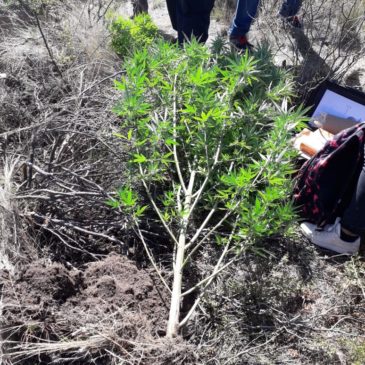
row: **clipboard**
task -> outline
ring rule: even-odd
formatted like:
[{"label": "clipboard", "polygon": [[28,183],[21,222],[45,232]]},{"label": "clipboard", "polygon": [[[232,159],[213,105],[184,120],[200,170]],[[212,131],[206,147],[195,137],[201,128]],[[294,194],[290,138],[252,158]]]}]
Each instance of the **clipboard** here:
[{"label": "clipboard", "polygon": [[348,88],[339,85],[334,82],[327,80],[320,85],[310,96],[306,104],[310,107],[309,116],[313,118],[318,116],[322,113],[333,115],[337,117],[351,119],[356,123],[365,121],[365,94],[356,89]]}]

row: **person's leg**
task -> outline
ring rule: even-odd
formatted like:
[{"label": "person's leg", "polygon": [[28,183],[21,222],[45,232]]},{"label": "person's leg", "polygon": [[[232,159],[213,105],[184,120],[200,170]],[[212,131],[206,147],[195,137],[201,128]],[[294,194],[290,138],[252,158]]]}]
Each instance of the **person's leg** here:
[{"label": "person's leg", "polygon": [[236,10],[230,29],[230,37],[236,37],[245,36],[249,31],[252,22],[256,15],[258,6],[259,4],[259,0],[238,0]]},{"label": "person's leg", "polygon": [[133,9],[133,16],[135,16],[144,12],[147,13],[148,13],[148,1],[146,0],[134,0],[132,1]]},{"label": "person's leg", "polygon": [[148,13],[148,0],[140,0],[140,2],[142,10],[143,11],[147,13]]},{"label": "person's leg", "polygon": [[171,23],[174,30],[178,31],[178,27],[177,16],[178,18],[177,11],[177,0],[166,0],[167,6],[168,11]]},{"label": "person's leg", "polygon": [[215,0],[177,0],[177,18],[178,40],[181,45],[186,39],[191,39],[192,35],[201,42],[204,43],[208,38],[208,34],[210,22],[210,14],[213,8]]},{"label": "person's leg", "polygon": [[356,187],[353,193],[351,201],[349,205],[346,209],[342,217],[341,226],[348,232],[358,235],[365,233],[365,160],[364,165],[357,181]]},{"label": "person's leg", "polygon": [[284,17],[290,17],[294,16],[299,12],[301,5],[302,1],[300,0],[287,0],[283,1],[279,14]]}]

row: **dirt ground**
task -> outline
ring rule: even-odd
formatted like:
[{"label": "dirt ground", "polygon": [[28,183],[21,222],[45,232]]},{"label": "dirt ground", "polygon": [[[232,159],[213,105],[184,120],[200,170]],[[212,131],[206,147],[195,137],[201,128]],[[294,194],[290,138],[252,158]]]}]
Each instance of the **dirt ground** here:
[{"label": "dirt ground", "polygon": [[112,313],[121,308],[126,308],[137,314],[148,315],[151,322],[161,327],[156,329],[163,331],[166,318],[166,292],[163,287],[159,287],[154,281],[150,271],[136,268],[135,264],[125,257],[113,254],[100,261],[85,264],[83,268],[79,269],[68,268],[60,263],[40,260],[23,267],[13,282],[9,279],[4,287],[4,292],[8,298],[5,302],[5,316],[15,314],[17,298],[21,298],[22,302],[30,312],[32,308],[37,308],[32,319],[37,320],[38,310],[42,308],[55,312],[55,307],[65,318],[73,312],[76,319],[81,313],[96,314],[100,312],[107,313]]},{"label": "dirt ground", "polygon": [[[105,337],[105,342],[112,342],[111,335],[116,341],[120,341],[119,336],[130,341],[151,341],[162,336],[165,330],[167,314],[167,293],[165,288],[159,285],[151,270],[137,269],[135,264],[124,256],[113,254],[100,261],[87,263],[79,269],[46,260],[40,260],[21,268],[15,277],[2,272],[2,292],[3,298],[2,323],[12,324],[2,328],[2,335],[9,341],[26,341],[31,348],[32,341],[61,340],[63,335],[70,342],[91,337],[97,335]],[[41,357],[44,364],[56,360],[48,356]],[[83,363],[87,363],[87,355],[84,354]],[[35,361],[33,356],[28,361]],[[130,352],[134,347],[130,345]]]}]

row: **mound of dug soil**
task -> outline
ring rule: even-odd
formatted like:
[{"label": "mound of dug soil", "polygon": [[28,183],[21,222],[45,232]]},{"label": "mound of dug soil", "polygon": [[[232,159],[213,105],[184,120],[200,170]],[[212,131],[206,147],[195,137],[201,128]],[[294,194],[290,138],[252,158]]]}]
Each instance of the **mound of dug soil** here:
[{"label": "mound of dug soil", "polygon": [[[7,345],[8,358],[16,359],[22,351],[28,351],[30,355],[37,348],[36,344],[52,341],[68,341],[71,350],[75,341],[86,341],[86,348],[88,339],[94,339],[90,343],[95,350],[95,336],[99,336],[100,347],[109,348],[128,345],[128,351],[134,351],[130,341],[141,342],[154,341],[164,330],[168,313],[165,301],[167,291],[154,277],[153,273],[145,270],[140,270],[126,257],[113,254],[101,261],[89,263],[81,270],[66,267],[62,264],[43,261],[36,261],[26,267],[15,277],[8,275],[3,279],[3,309],[2,328],[6,330],[3,339]],[[49,356],[58,352],[56,347],[45,351],[43,363],[51,363],[56,359]],[[90,359],[81,361],[86,364]],[[88,350],[89,356],[94,352]],[[123,344],[119,339],[123,337]]]},{"label": "mound of dug soil", "polygon": [[167,317],[166,292],[164,286],[159,286],[160,282],[154,279],[153,273],[149,271],[139,270],[133,263],[123,256],[112,255],[102,261],[89,264],[81,276],[81,290],[79,290],[79,295],[69,298],[68,306],[75,307],[80,307],[85,311],[93,311],[97,308],[107,313],[111,313],[123,307],[132,312],[147,315],[153,324],[160,323],[163,327]]}]

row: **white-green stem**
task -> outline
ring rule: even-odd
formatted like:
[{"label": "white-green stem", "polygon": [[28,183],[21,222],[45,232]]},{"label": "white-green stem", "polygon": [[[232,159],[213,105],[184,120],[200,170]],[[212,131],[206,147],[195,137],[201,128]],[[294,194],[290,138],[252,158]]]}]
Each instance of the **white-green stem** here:
[{"label": "white-green stem", "polygon": [[197,240],[204,229],[209,222],[211,218],[216,211],[218,204],[216,203],[208,214],[205,219],[192,238],[186,246],[187,249],[189,249],[195,242]]},{"label": "white-green stem", "polygon": [[176,256],[174,262],[173,282],[171,300],[169,317],[167,329],[167,337],[171,338],[177,336],[179,327],[179,322],[181,299],[182,286],[183,270],[183,266],[185,254],[186,236],[187,236],[188,222],[187,212],[190,211],[192,196],[196,173],[196,171],[192,171],[186,193],[184,203],[180,224],[180,228],[178,242],[176,250]]},{"label": "white-green stem", "polygon": [[177,105],[176,98],[176,84],[177,76],[176,74],[174,81],[174,92],[173,113],[173,134],[174,140],[173,149],[173,153],[176,169],[180,183],[185,194],[187,193],[187,191],[183,178],[180,167],[180,165],[177,153],[177,146],[176,148],[177,142],[177,133],[176,129],[177,123],[177,108],[176,103]]}]

